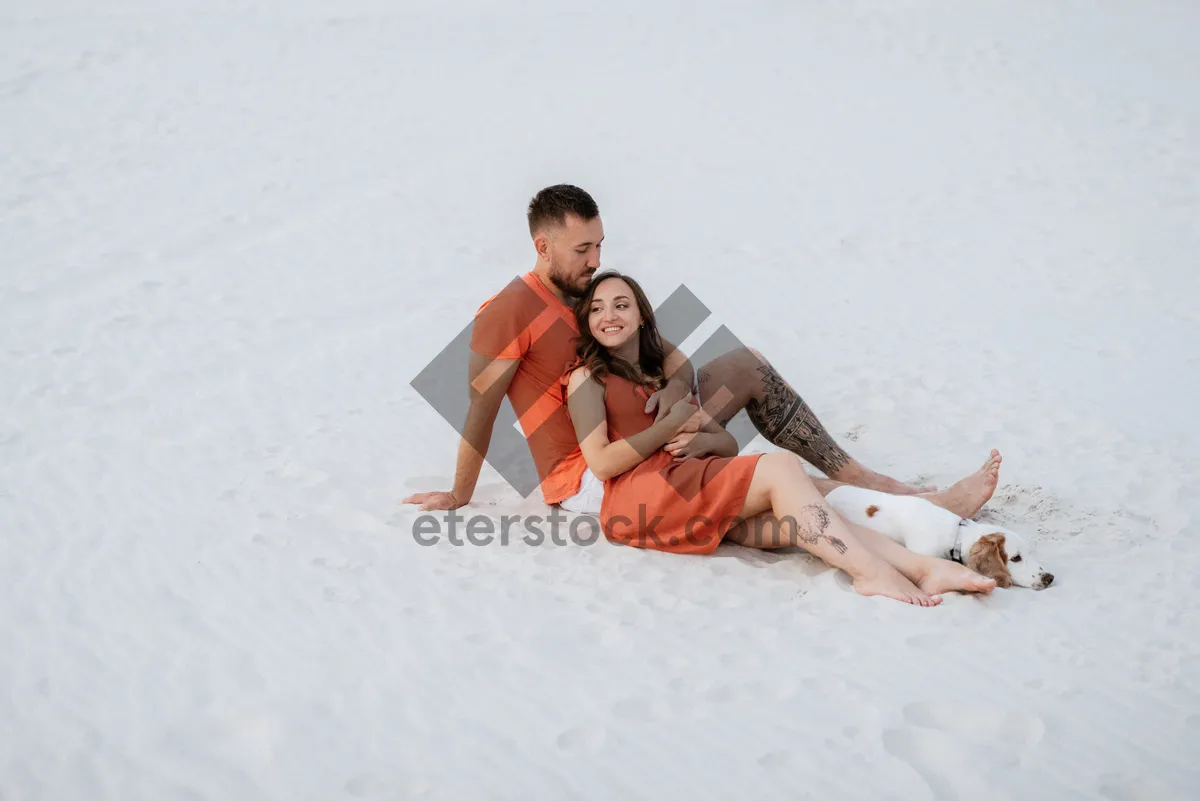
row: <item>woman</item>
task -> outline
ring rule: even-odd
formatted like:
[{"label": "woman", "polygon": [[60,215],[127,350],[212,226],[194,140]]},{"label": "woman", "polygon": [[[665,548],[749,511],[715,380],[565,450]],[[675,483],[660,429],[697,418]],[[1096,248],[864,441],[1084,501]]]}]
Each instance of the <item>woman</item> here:
[{"label": "woman", "polygon": [[789,452],[740,456],[733,436],[710,418],[686,444],[674,436],[698,409],[691,397],[677,403],[661,421],[645,411],[646,398],[665,384],[663,346],[650,304],[636,280],[611,271],[596,275],[575,308],[579,331],[578,360],[567,376],[569,410],[588,469],[604,484],[600,518],[607,539],[615,542],[679,553],[711,554],[723,539],[757,548],[801,547],[849,574],[858,593],[884,596],[925,607],[941,603],[940,593],[948,591],[990,592],[996,583],[954,562],[916,555],[881,534],[846,523],[826,502],[796,456]]}]

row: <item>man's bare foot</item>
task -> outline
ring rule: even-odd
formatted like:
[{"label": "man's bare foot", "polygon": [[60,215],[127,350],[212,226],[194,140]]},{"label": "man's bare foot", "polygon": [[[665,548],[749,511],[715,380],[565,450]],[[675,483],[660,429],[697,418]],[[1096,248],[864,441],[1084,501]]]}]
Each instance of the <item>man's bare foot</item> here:
[{"label": "man's bare foot", "polygon": [[998,483],[998,473],[1002,458],[998,450],[993,449],[988,459],[980,469],[945,490],[921,494],[923,498],[964,518],[972,518],[994,494]]},{"label": "man's bare foot", "polygon": [[852,583],[855,591],[864,596],[880,595],[907,603],[920,606],[937,606],[943,601],[939,596],[931,596],[924,592],[893,568],[886,566],[878,571],[854,578]]},{"label": "man's bare foot", "polygon": [[922,573],[917,579],[916,584],[924,592],[931,595],[939,595],[946,592],[965,592],[989,594],[995,589],[996,584],[994,580],[979,574],[963,565],[943,559],[929,557]]}]

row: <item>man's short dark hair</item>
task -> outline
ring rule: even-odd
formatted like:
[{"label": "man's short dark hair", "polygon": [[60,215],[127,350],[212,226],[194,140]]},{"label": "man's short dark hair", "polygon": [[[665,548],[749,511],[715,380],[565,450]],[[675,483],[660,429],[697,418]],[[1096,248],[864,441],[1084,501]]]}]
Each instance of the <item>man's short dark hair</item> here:
[{"label": "man's short dark hair", "polygon": [[559,184],[542,189],[531,200],[528,209],[528,220],[531,236],[536,236],[539,231],[550,225],[564,226],[568,214],[574,214],[586,222],[599,216],[598,206],[592,197],[584,189],[568,184]]}]

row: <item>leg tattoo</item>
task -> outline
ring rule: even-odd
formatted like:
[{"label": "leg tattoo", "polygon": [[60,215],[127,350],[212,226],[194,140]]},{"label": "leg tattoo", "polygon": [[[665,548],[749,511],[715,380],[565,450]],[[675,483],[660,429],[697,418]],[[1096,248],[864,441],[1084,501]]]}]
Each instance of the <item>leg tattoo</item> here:
[{"label": "leg tattoo", "polygon": [[763,389],[761,398],[752,398],[746,406],[747,413],[758,431],[773,444],[796,453],[828,476],[833,476],[850,462],[850,457],[830,436],[811,409],[795,391],[791,388],[771,365],[765,364],[757,368],[763,377]]},{"label": "leg tattoo", "polygon": [[845,554],[848,546],[839,538],[824,534],[830,524],[830,518],[828,512],[821,506],[817,504],[810,504],[804,507],[805,517],[804,521],[793,521],[796,529],[798,538],[803,542],[810,545],[817,545],[823,539],[827,542],[841,554]]}]

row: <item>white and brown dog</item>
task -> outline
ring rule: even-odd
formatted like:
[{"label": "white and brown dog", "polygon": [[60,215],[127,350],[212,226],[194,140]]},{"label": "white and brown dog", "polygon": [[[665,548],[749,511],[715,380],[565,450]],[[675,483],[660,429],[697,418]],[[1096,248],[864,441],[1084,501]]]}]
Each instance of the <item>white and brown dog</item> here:
[{"label": "white and brown dog", "polygon": [[830,492],[826,499],[846,520],[885,535],[918,554],[951,559],[995,580],[998,587],[1018,586],[1041,590],[1052,584],[1054,576],[1041,567],[1028,544],[1017,534],[1007,529],[962,518],[918,496],[900,496],[844,485]]}]

